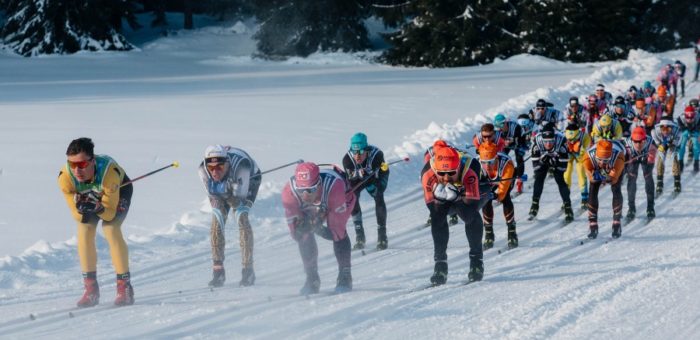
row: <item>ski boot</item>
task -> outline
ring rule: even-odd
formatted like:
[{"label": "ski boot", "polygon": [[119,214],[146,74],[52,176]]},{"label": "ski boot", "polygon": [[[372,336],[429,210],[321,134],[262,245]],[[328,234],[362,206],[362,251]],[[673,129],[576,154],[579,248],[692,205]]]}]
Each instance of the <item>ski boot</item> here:
[{"label": "ski boot", "polygon": [[317,294],[320,289],[320,284],[321,284],[319,275],[317,271],[314,271],[310,274],[307,273],[306,281],[304,285],[300,291],[300,295],[306,295]]},{"label": "ski boot", "polygon": [[674,193],[678,194],[679,193],[681,192],[681,183],[680,176],[674,176]]},{"label": "ski boot", "polygon": [[435,286],[441,285],[446,283],[448,271],[448,266],[446,261],[436,261],[434,267],[434,272],[430,279],[431,284]]},{"label": "ski boot", "polygon": [[539,208],[539,200],[534,200],[534,198],[529,212],[529,220],[533,220],[537,216]]},{"label": "ski boot", "polygon": [[223,286],[224,283],[226,278],[225,275],[225,270],[223,266],[224,265],[216,265],[215,263],[213,270],[213,277],[211,281],[208,283],[209,287],[219,287]]},{"label": "ski boot", "polygon": [[613,221],[612,232],[612,238],[615,239],[619,238],[621,235],[621,225],[619,221]]},{"label": "ski boot", "polygon": [[99,296],[100,298],[98,282],[95,277],[95,273],[94,272],[86,274],[90,277],[84,277],[84,286],[85,290],[83,295],[77,303],[77,307],[81,308],[90,307],[96,306],[99,302]]},{"label": "ski boot", "polygon": [[695,174],[699,172],[700,170],[700,160],[694,160],[693,165],[693,173]]},{"label": "ski boot", "polygon": [[657,184],[656,188],[655,197],[657,198],[662,195],[663,189],[663,177],[659,176],[657,176]]},{"label": "ski boot", "polygon": [[239,286],[244,287],[250,286],[254,285],[255,279],[256,279],[254,271],[252,267],[246,268],[248,267],[244,267],[241,271],[241,275],[242,277],[239,283]]},{"label": "ski boot", "polygon": [[366,241],[366,240],[363,227],[361,224],[355,224],[356,242],[354,246],[353,247],[354,250],[364,249]]},{"label": "ski boot", "polygon": [[468,275],[468,281],[470,282],[481,281],[483,278],[484,269],[483,266],[483,262],[479,261],[478,265],[470,262],[470,269]]},{"label": "ski boot", "polygon": [[459,222],[458,215],[456,214],[452,215],[450,215],[449,221],[449,225],[451,226],[455,225]]},{"label": "ski boot", "polygon": [[378,238],[377,247],[376,245],[377,250],[383,250],[387,249],[388,245],[388,240],[386,232],[386,227],[380,226],[378,228]]},{"label": "ski boot", "polygon": [[432,223],[432,221],[431,217],[429,217],[426,222],[425,227],[431,227]]},{"label": "ski boot", "polygon": [[630,202],[630,206],[628,209],[628,210],[627,214],[625,218],[625,222],[628,223],[634,219],[636,214],[636,209],[633,202]]},{"label": "ski boot", "polygon": [[337,283],[335,289],[335,293],[339,294],[348,292],[352,291],[352,282],[351,267],[344,267],[339,270],[337,279]]},{"label": "ski boot", "polygon": [[590,231],[588,235],[587,236],[588,239],[596,239],[598,234],[598,228],[597,224],[591,224],[589,227]]},{"label": "ski boot", "polygon": [[571,206],[571,202],[569,201],[565,203],[564,204],[564,209],[565,219],[565,223],[569,223],[573,221],[574,219],[574,214]]},{"label": "ski boot", "polygon": [[651,219],[655,218],[656,214],[655,213],[655,209],[652,207],[647,209],[647,219]]},{"label": "ski boot", "polygon": [[132,285],[130,283],[130,275],[127,271],[127,273],[117,275],[117,292],[116,297],[114,303],[117,306],[121,306],[132,305],[134,302],[134,293]]},{"label": "ski boot", "polygon": [[586,195],[581,195],[581,199],[580,208],[583,212],[584,211],[588,210],[588,206],[587,204],[588,200],[588,196]]},{"label": "ski boot", "polygon": [[508,224],[508,249],[513,249],[518,247],[518,239],[516,231],[516,226],[515,222],[513,222]]},{"label": "ski boot", "polygon": [[484,235],[483,250],[487,250],[493,248],[494,244],[495,237],[494,235],[493,224],[484,224],[485,233]]}]

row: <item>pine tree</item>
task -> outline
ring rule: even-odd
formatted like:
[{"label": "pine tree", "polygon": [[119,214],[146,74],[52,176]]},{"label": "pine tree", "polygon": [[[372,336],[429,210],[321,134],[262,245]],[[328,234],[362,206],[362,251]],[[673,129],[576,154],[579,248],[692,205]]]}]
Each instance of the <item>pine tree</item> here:
[{"label": "pine tree", "polygon": [[42,54],[69,53],[74,53],[78,51],[121,50],[128,50],[134,47],[120,34],[122,18],[125,18],[130,25],[137,25],[133,11],[133,2],[129,0],[112,1],[108,0],[8,0],[7,7],[7,20],[0,34],[4,40],[5,44],[18,53],[25,56],[34,56]]},{"label": "pine tree", "polygon": [[642,22],[643,33],[641,41],[644,48],[654,52],[675,48],[686,48],[690,45],[694,44],[700,35],[700,26],[697,22],[700,15],[700,5],[697,1],[677,0],[672,1],[668,0],[659,0],[654,2],[648,8],[643,17]]},{"label": "pine tree", "polygon": [[257,41],[257,47],[261,56],[268,58],[275,58],[289,56],[305,56],[318,51],[357,51],[370,47],[366,29],[362,21],[367,15],[367,7],[362,0],[353,1],[339,0],[318,1],[314,0],[300,0],[291,2],[284,0],[258,1],[256,12],[258,18],[261,23],[259,30],[254,37]]},{"label": "pine tree", "polygon": [[418,0],[406,5],[405,12],[412,20],[403,24],[399,31],[385,36],[393,47],[382,55],[382,59],[391,64],[436,67],[448,67],[472,65],[492,62],[496,58],[500,58],[510,56],[520,51],[520,41],[516,31],[518,18],[517,1],[499,0],[478,0],[474,1],[452,0],[437,1],[427,0]]}]

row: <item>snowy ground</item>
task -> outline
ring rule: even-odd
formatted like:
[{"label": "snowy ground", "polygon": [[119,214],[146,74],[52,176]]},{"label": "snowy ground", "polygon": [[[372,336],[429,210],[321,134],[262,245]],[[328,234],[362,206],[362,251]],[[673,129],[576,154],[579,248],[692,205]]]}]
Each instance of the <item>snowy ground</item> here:
[{"label": "snowy ground", "polygon": [[[432,273],[432,242],[429,230],[421,227],[427,215],[417,180],[420,161],[393,168],[388,195],[390,249],[353,255],[354,292],[343,295],[329,295],[335,285],[336,267],[329,242],[319,241],[322,294],[306,299],[296,295],[304,280],[297,249],[280,217],[279,189],[291,172],[291,168],[268,175],[252,214],[255,227],[256,286],[236,288],[240,266],[236,226],[228,225],[228,285],[212,292],[206,286],[210,276],[209,209],[195,169],[207,144],[226,143],[248,149],[264,169],[300,158],[321,162],[339,162],[353,132],[363,131],[392,158],[408,155],[416,159],[438,136],[462,144],[475,132],[475,127],[498,111],[521,114],[541,96],[561,105],[572,95],[585,96],[600,81],[616,92],[654,77],[661,65],[677,58],[693,66],[689,50],[654,55],[634,50],[628,60],[614,63],[568,64],[531,56],[519,56],[487,66],[444,70],[402,69],[371,64],[354,55],[316,55],[310,59],[273,63],[250,59],[249,30],[240,25],[222,29],[203,29],[144,43],[138,52],[27,59],[6,55],[0,56],[0,146],[0,233],[0,322],[0,335],[11,338],[76,338],[80,337],[195,338],[481,338],[634,339],[695,338],[700,334],[700,296],[694,283],[699,281],[700,232],[694,226],[694,204],[700,196],[696,177],[686,175],[683,194],[674,200],[667,194],[657,201],[657,219],[648,225],[636,221],[623,228],[623,238],[608,243],[611,195],[603,191],[600,240],[578,246],[588,227],[583,214],[567,227],[559,228],[559,197],[547,187],[538,221],[524,220],[529,205],[529,193],[515,199],[521,247],[503,254],[491,249],[485,255],[486,276],[483,282],[464,287],[468,263],[464,231],[452,226],[449,282],[443,287],[415,292]],[[100,237],[98,278],[102,287],[102,305],[82,311],[72,307],[82,291],[72,222],[55,182],[68,141],[79,136],[93,136],[99,152],[114,156],[133,177],[179,159],[181,166],[136,183],[133,207],[124,227],[128,240],[137,304],[126,308],[112,308],[114,277],[105,242]],[[373,212],[365,207],[369,247],[375,247]],[[496,249],[504,247],[505,225],[496,226]],[[639,191],[636,210],[643,211],[645,200]],[[688,93],[696,97],[700,89],[694,85]]]}]

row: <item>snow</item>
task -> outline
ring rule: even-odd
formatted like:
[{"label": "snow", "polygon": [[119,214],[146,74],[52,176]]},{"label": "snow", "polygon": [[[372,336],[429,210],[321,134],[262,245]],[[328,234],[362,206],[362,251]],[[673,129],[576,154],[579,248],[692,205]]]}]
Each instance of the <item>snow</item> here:
[{"label": "snow", "polygon": [[[640,220],[624,227],[622,239],[607,242],[611,224],[610,191],[602,190],[599,240],[577,245],[588,230],[585,215],[577,215],[575,223],[559,228],[559,197],[552,185],[546,187],[538,220],[525,222],[531,188],[515,202],[521,247],[499,255],[495,249],[485,252],[485,281],[462,287],[468,270],[467,241],[459,225],[451,228],[448,283],[444,287],[413,291],[427,282],[433,268],[431,231],[421,227],[428,215],[417,180],[424,148],[440,137],[463,146],[481,124],[502,110],[512,116],[524,112],[543,96],[562,108],[571,95],[585,96],[600,82],[615,94],[653,77],[660,66],[677,58],[692,66],[690,49],[655,54],[632,50],[628,59],[616,62],[572,64],[524,54],[479,67],[448,69],[396,68],[373,64],[366,55],[316,54],[310,58],[273,62],[251,59],[250,23],[234,23],[228,26],[178,32],[156,40],[145,39],[136,51],[27,58],[0,54],[0,146],[0,233],[0,334],[9,338],[368,338],[619,339],[697,338],[700,297],[694,283],[700,280],[697,217],[693,203],[700,199],[697,177],[683,176],[684,192],[673,201],[668,193],[657,200],[657,219],[645,226]],[[237,226],[227,225],[227,285],[211,292],[206,286],[211,272],[209,233],[211,210],[195,170],[208,144],[228,143],[249,151],[264,170],[299,158],[320,162],[340,162],[352,133],[364,131],[372,143],[386,151],[388,160],[409,155],[414,161],[393,167],[387,194],[389,250],[353,254],[354,292],[331,296],[337,270],[330,243],[319,239],[321,294],[307,299],[296,295],[304,280],[298,249],[282,219],[279,192],[292,170],[288,168],[267,175],[251,215],[255,234],[256,286],[237,288],[240,270]],[[55,181],[69,140],[86,135],[95,139],[97,152],[113,156],[133,178],[178,159],[182,167],[167,170],[136,183],[132,208],[123,228],[129,247],[136,305],[117,309],[111,306],[115,283],[107,244],[98,232],[98,277],[103,295],[99,307],[79,311],[73,307],[82,291],[75,239],[75,227]],[[375,247],[374,214],[366,194],[362,199],[369,248]],[[505,228],[500,210],[496,209],[496,250],[505,246]],[[638,189],[637,212],[644,212],[643,189]],[[695,97],[700,90],[694,83],[686,90]],[[671,187],[672,176],[666,176],[666,188]],[[570,197],[578,204],[576,189]]]}]

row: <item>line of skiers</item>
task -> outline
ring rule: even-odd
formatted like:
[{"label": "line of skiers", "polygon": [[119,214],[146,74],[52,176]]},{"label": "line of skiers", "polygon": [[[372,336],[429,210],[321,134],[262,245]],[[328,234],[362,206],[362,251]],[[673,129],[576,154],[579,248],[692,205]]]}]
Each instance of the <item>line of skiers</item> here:
[{"label": "line of skiers", "polygon": [[[672,105],[667,105],[666,86],[655,88],[643,84],[641,92],[631,87],[626,97],[614,97],[600,83],[584,105],[575,96],[570,99],[563,113],[541,98],[529,113],[510,118],[501,113],[490,123],[484,124],[472,140],[473,144],[463,149],[438,139],[426,152],[420,177],[430,217],[435,266],[430,281],[437,286],[446,282],[448,269],[446,252],[450,225],[462,219],[470,248],[469,281],[479,281],[483,276],[483,251],[494,246],[494,201],[501,204],[507,228],[507,248],[519,247],[512,195],[521,194],[526,180],[525,161],[532,159],[534,183],[529,219],[536,219],[545,182],[549,173],[555,179],[562,202],[565,224],[574,220],[570,193],[573,171],[577,172],[582,211],[588,211],[589,239],[598,235],[598,193],[606,184],[611,187],[613,215],[612,238],[621,237],[623,176],[627,173],[628,221],[635,217],[636,180],[641,167],[647,199],[647,219],[655,218],[654,199],[662,194],[666,157],[673,158],[674,193],[680,193],[686,147],[690,146],[688,163],[693,162],[693,172],[700,172],[700,110],[697,99],[692,99],[674,122]],[[377,228],[377,250],[388,248],[386,205],[384,199],[390,172],[382,150],[367,143],[366,134],[358,133],[352,136],[349,149],[342,159],[343,167],[301,161],[283,190],[282,200],[291,237],[298,243],[306,278],[300,294],[318,293],[320,286],[317,263],[318,251],[315,235],[331,241],[338,264],[336,293],[352,290],[351,245],[345,224],[352,217],[356,236],[354,249],[364,249],[366,240],[359,197],[364,190],[374,199]],[[79,138],[68,144],[66,164],[59,173],[59,186],[78,226],[78,248],[85,290],[77,306],[88,307],[99,303],[99,288],[97,284],[95,236],[97,224],[101,220],[116,273],[117,289],[116,305],[129,305],[135,302],[128,263],[128,251],[120,227],[128,213],[133,187],[124,170],[110,156],[94,154],[94,145],[89,138]],[[262,172],[252,157],[242,149],[214,144],[206,149],[198,170],[212,206],[211,238],[212,264],[212,288],[225,283],[225,227],[230,211],[239,227],[241,255],[241,287],[254,285],[253,228],[247,218],[262,181]],[[653,172],[654,166],[657,174],[655,194]]]}]

